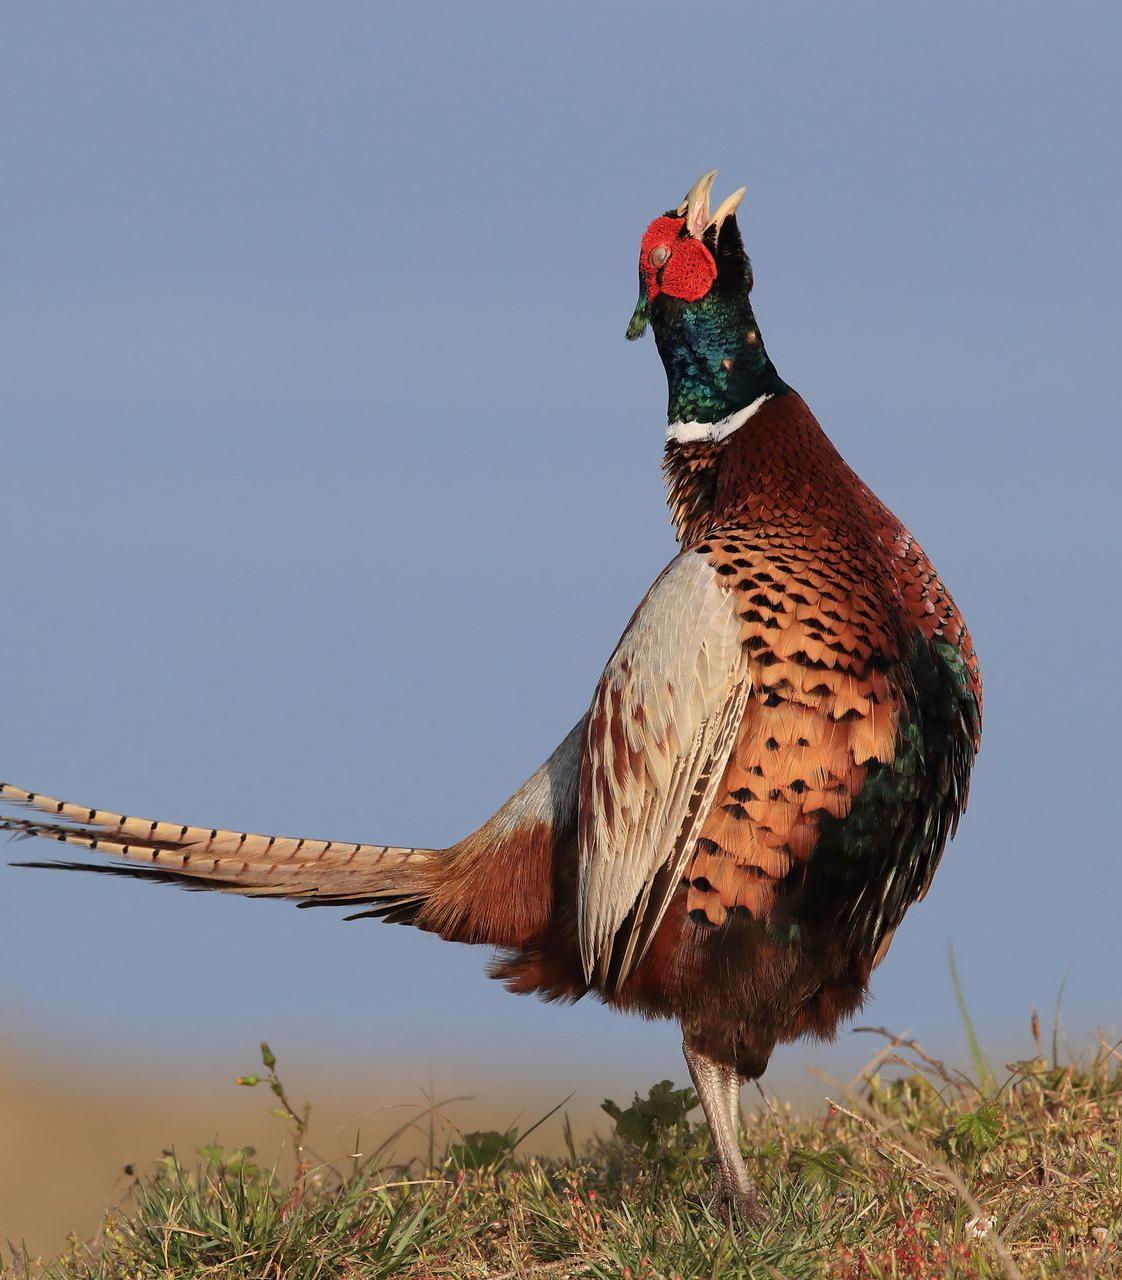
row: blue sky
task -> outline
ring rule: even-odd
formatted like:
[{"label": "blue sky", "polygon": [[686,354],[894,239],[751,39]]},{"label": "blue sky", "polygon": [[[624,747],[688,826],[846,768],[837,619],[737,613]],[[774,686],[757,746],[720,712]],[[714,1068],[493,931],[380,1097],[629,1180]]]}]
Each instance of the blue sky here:
[{"label": "blue sky", "polygon": [[[960,1041],[946,961],[953,944],[977,1021],[1017,1045],[1032,1004],[1049,1010],[1061,985],[1070,1029],[1119,1026],[1118,603],[1119,77],[1120,10],[1110,5],[519,5],[202,3],[188,6],[108,3],[8,7],[0,21],[3,284],[0,301],[7,683],[0,774],[21,785],[143,815],[290,833],[443,845],[483,820],[576,721],[633,606],[674,549],[660,486],[665,384],[652,343],[625,344],[641,230],[707,168],[720,167],[716,196],[747,183],[740,222],[756,268],[756,310],[772,356],[851,463],[923,541],[972,624],[986,679],[987,721],[970,810],[929,896],[900,930],[866,1016],[953,1051]],[[486,954],[336,914],[11,870],[0,894],[0,1014],[27,1047],[79,1045],[91,1059],[239,1057],[263,1034],[314,1061],[485,1062],[492,1054],[567,1078],[626,1066],[638,1086],[681,1069],[673,1028],[513,998],[482,977]],[[782,1065],[836,1062],[844,1046],[786,1050]]]}]

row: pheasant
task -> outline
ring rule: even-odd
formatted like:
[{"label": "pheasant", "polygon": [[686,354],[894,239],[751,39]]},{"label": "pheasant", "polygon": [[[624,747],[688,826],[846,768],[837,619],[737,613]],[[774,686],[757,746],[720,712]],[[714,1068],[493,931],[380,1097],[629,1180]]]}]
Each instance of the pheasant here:
[{"label": "pheasant", "polygon": [[190,887],[356,908],[347,919],[377,917],[496,949],[491,971],[514,991],[570,1002],[592,992],[612,1007],[680,1023],[685,1057],[712,1134],[720,1201],[754,1220],[762,1214],[738,1137],[740,1082],[760,1077],[776,1044],[807,1035],[828,1038],[857,1007],[907,908],[924,895],[966,802],[970,770],[979,745],[982,699],[978,662],[962,617],[918,543],[839,456],[801,397],[782,380],[766,351],[750,300],[753,275],[736,220],[743,187],[710,212],[713,171],[696,182],[681,205],[650,222],[640,244],[638,300],[627,337],[652,329],[669,383],[664,473],[681,550],[651,586],[606,665],[587,711],[539,770],[478,830],[443,850],[269,836],[136,818],[1,785],[0,798],[25,810],[0,822],[16,835],[46,837],[110,856],[114,863],[32,863],[135,876]]}]

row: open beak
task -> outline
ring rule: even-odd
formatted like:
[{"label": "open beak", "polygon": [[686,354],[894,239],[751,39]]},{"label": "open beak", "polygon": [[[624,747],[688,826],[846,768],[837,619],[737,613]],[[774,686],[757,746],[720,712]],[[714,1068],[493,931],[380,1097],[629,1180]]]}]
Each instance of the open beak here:
[{"label": "open beak", "polygon": [[[710,213],[710,194],[718,170],[710,170],[695,182],[676,211],[678,216],[684,218],[688,234],[701,242],[710,229],[714,230],[713,247],[718,243],[723,223],[736,212],[747,190],[743,186],[723,200],[714,213]],[[650,303],[645,284],[641,283],[639,299],[627,329],[627,339],[632,340],[639,338],[645,331],[649,323]]]},{"label": "open beak", "polygon": [[678,215],[685,218],[687,231],[699,241],[710,227],[714,227],[718,238],[724,221],[736,211],[746,191],[745,186],[730,194],[718,207],[715,213],[710,214],[709,202],[712,186],[718,170],[710,170],[695,182],[676,211]]}]

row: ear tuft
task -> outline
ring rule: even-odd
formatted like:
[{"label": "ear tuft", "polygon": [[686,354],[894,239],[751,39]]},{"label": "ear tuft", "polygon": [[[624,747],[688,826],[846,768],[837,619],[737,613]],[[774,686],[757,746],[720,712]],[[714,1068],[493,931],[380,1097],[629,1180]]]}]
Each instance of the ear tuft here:
[{"label": "ear tuft", "polygon": [[626,333],[627,340],[633,341],[643,336],[648,326],[649,318],[649,301],[645,290],[642,290],[634,311],[627,328]]}]

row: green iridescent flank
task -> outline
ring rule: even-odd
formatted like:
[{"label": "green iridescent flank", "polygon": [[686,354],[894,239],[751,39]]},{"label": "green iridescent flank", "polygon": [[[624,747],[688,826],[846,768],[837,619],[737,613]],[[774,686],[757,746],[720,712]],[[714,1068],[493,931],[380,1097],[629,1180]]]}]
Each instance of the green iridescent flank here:
[{"label": "green iridescent flank", "polygon": [[650,301],[641,282],[640,297],[627,332],[629,340],[640,336],[650,322],[668,379],[668,422],[717,422],[752,403],[762,395],[789,390],[768,357],[749,299],[753,273],[733,217],[723,225],[719,245],[705,241],[715,256],[719,274],[708,295],[695,302],[684,302],[661,293]]},{"label": "green iridescent flank", "polygon": [[[973,742],[978,713],[959,652],[944,641],[931,643],[916,637],[909,664],[916,685],[900,719],[894,760],[884,765],[870,764],[867,779],[849,814],[842,819],[823,815],[815,858],[822,873],[802,910],[807,918],[817,915],[871,953],[887,930],[894,928],[911,902],[925,891],[936,869],[955,811],[961,808],[974,753]],[[832,920],[838,901],[849,903],[849,919]],[[937,772],[929,772],[924,761],[943,761]]]}]

